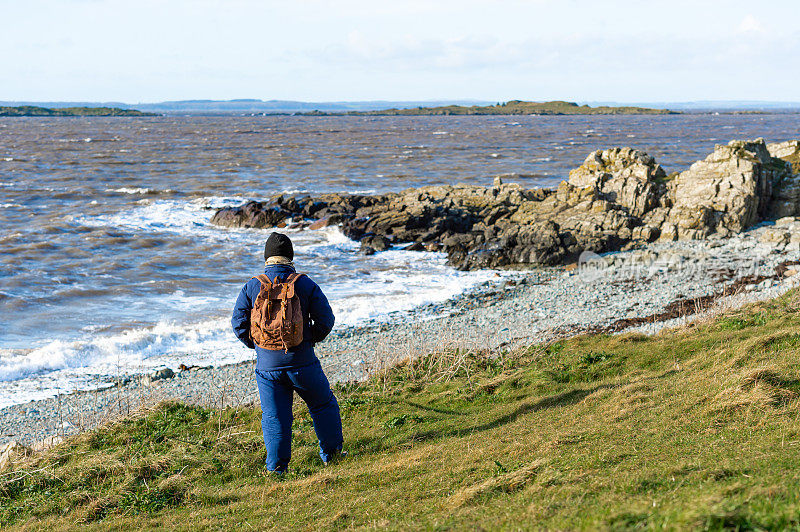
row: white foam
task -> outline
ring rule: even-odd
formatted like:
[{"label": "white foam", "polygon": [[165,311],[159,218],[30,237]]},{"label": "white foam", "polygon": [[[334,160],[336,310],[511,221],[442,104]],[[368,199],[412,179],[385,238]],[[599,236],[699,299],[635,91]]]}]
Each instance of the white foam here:
[{"label": "white foam", "polygon": [[410,252],[391,250],[373,256],[374,269],[367,275],[348,281],[341,281],[324,288],[331,301],[339,325],[357,325],[368,320],[380,322],[388,321],[395,313],[408,311],[425,304],[442,302],[487,281],[497,280],[497,273],[493,271],[459,272],[446,265],[446,255],[442,253]]},{"label": "white foam", "polygon": [[26,353],[0,356],[0,381],[10,381],[42,373],[65,370],[78,374],[111,375],[137,373],[150,367],[158,367],[166,361],[177,364],[187,360],[193,363],[205,363],[235,360],[240,357],[225,355],[231,350],[236,351],[238,341],[229,330],[230,326],[228,319],[217,319],[183,326],[162,321],[150,328],[128,330],[116,335],[95,335],[89,340],[68,341],[54,340],[44,346]]},{"label": "white foam", "polygon": [[[164,365],[175,368],[180,364],[217,365],[251,359],[254,353],[241,345],[230,329],[229,316],[233,304],[230,284],[220,283],[218,290],[200,295],[188,295],[181,291],[150,297],[147,302],[151,308],[184,309],[186,315],[203,316],[200,321],[184,324],[166,321],[113,334],[84,331],[86,338],[70,341],[55,339],[28,352],[0,351],[0,407],[48,397],[60,392],[97,388],[109,381],[109,376],[142,373]],[[446,265],[446,254],[403,251],[397,248],[367,256],[358,255],[359,244],[349,239],[335,226],[317,230],[283,229],[293,239],[299,271],[308,271],[322,286],[336,315],[336,328],[386,321],[397,315],[425,304],[442,302],[487,281],[499,279],[495,271],[459,272]],[[115,228],[141,234],[168,233],[186,235],[212,243],[223,252],[258,247],[269,230],[219,228],[209,223],[214,209],[243,203],[244,199],[236,197],[209,197],[192,201],[158,200],[119,213],[77,217],[75,221],[87,226]]]},{"label": "white foam", "polygon": [[65,143],[80,142],[92,142],[93,139],[89,137],[85,137],[87,138],[76,139],[72,138],[64,138],[56,139],[57,142]]},{"label": "white foam", "polygon": [[107,192],[116,192],[126,194],[148,194],[152,189],[137,187],[121,187],[114,189],[106,189]]},{"label": "white foam", "polygon": [[208,223],[212,214],[212,210],[227,206],[235,206],[244,202],[244,198],[234,197],[208,197],[187,202],[174,200],[157,200],[137,207],[131,210],[112,214],[76,217],[75,222],[91,227],[112,227],[134,231],[161,232],[188,234],[195,234],[199,231],[206,237],[221,237],[223,232]]},{"label": "white foam", "polygon": [[15,203],[0,203],[0,208],[5,208],[22,207],[22,205]]},{"label": "white foam", "polygon": [[2,160],[6,162],[10,162],[14,161],[14,158],[12,157],[3,157]]},{"label": "white foam", "polygon": [[48,397],[60,392],[97,388],[114,376],[140,374],[164,365],[174,367],[182,363],[189,365],[216,365],[233,363],[252,358],[253,352],[245,347],[233,336],[228,319],[216,319],[188,325],[161,322],[152,327],[125,331],[120,334],[107,336],[93,335],[89,340],[71,341],[54,340],[44,346],[26,353],[0,352],[0,381],[4,384],[0,395],[0,408],[10,405]]}]

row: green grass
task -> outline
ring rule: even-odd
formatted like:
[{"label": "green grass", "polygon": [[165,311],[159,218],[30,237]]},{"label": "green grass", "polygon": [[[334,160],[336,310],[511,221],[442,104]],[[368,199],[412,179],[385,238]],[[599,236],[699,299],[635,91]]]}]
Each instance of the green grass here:
[{"label": "green grass", "polygon": [[749,327],[766,325],[767,319],[763,314],[750,314],[752,315],[738,316],[731,316],[725,317],[720,320],[720,327],[725,330],[741,330]]},{"label": "green grass", "polygon": [[73,438],[47,454],[17,464],[0,478],[0,522],[9,528],[63,530],[82,526],[91,529],[167,528],[186,529],[472,529],[755,530],[800,529],[800,419],[800,294],[792,292],[776,300],[755,305],[708,322],[651,337],[636,334],[583,336],[511,353],[444,352],[402,364],[363,383],[337,386],[350,456],[338,465],[323,467],[318,458],[314,433],[305,407],[296,403],[291,470],[283,479],[264,474],[259,411],[250,407],[217,411],[170,403]]},{"label": "green grass", "polygon": [[791,167],[792,172],[796,174],[800,174],[800,153],[795,153],[792,155],[788,156],[782,159]]}]

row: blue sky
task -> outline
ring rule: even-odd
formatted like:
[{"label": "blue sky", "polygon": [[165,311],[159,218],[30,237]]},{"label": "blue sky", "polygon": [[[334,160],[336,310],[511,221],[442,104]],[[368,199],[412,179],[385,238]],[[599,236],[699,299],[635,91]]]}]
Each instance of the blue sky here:
[{"label": "blue sky", "polygon": [[542,0],[514,1],[373,1],[135,0],[0,0],[3,23],[0,33],[0,100],[73,100],[143,102],[201,98],[216,99],[249,98],[319,101],[392,99],[401,100],[473,98],[500,101],[508,99],[606,101],[768,100],[800,101],[800,15],[795,1],[725,1],[681,0],[621,1]]}]

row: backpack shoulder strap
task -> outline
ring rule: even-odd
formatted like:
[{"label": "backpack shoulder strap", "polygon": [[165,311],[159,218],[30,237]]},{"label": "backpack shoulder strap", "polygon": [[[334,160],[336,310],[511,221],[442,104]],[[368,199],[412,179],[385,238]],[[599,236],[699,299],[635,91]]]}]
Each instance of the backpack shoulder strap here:
[{"label": "backpack shoulder strap", "polygon": [[288,276],[286,281],[288,284],[293,285],[302,277],[306,275],[307,274],[301,273],[293,273]]},{"label": "backpack shoulder strap", "polygon": [[261,283],[261,284],[266,286],[267,288],[271,288],[272,284],[272,283],[269,279],[265,274],[261,274],[256,276],[252,277],[252,279],[258,279]]},{"label": "backpack shoulder strap", "polygon": [[285,282],[286,286],[286,292],[287,298],[292,298],[296,295],[295,285],[298,280],[306,274],[298,273],[293,273],[288,276],[287,277]]}]

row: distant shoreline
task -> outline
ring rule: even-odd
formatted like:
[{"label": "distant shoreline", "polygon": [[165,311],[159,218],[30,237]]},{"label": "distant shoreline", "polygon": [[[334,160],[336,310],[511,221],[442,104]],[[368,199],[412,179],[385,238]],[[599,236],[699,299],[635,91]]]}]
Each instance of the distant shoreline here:
[{"label": "distant shoreline", "polygon": [[133,109],[126,109],[107,107],[85,107],[51,108],[32,106],[18,106],[14,107],[0,107],[0,117],[113,117],[121,116],[128,117],[151,117],[160,115],[153,113],[148,113]]},{"label": "distant shoreline", "polygon": [[147,111],[124,107],[90,106],[72,107],[21,105],[0,105],[0,118],[13,117],[47,118],[52,117],[278,117],[404,117],[432,116],[436,117],[491,116],[624,116],[751,115],[800,114],[800,109],[693,109],[677,110],[627,106],[600,106],[594,107],[567,102],[524,102],[514,101],[503,104],[485,106],[475,105],[470,106],[454,105],[408,108],[394,108],[375,110],[269,110],[247,109],[170,109]]},{"label": "distant shoreline", "polygon": [[297,113],[306,116],[336,116],[340,115],[355,116],[443,116],[456,115],[461,116],[470,115],[653,115],[682,114],[679,112],[666,109],[657,109],[644,107],[622,106],[603,106],[593,107],[565,101],[531,102],[516,100],[512,100],[507,102],[484,106],[476,105],[469,106],[457,105],[452,105],[432,107],[421,107],[400,109],[396,108],[379,110],[353,111],[342,112],[336,111],[332,112],[314,111]]},{"label": "distant shoreline", "polygon": [[[314,115],[333,116],[363,113],[376,115],[419,114],[419,109],[430,110],[436,109],[436,117],[448,114],[507,114],[497,112],[498,106],[508,109],[514,107],[537,107],[541,109],[524,109],[512,114],[569,114],[621,114],[613,110],[627,109],[626,114],[638,114],[640,109],[666,110],[683,114],[735,114],[752,111],[768,114],[800,113],[800,102],[742,101],[704,101],[648,102],[580,101],[576,104],[565,101],[538,102],[514,100],[503,103],[492,101],[471,99],[453,100],[403,100],[337,101],[314,101],[234,99],[230,100],[181,100],[173,101],[128,103],[120,101],[56,101],[0,100],[0,107],[36,107],[48,109],[102,108],[130,110],[169,116],[213,116]],[[486,109],[482,113],[475,109]],[[410,110],[405,113],[396,112]]]}]

